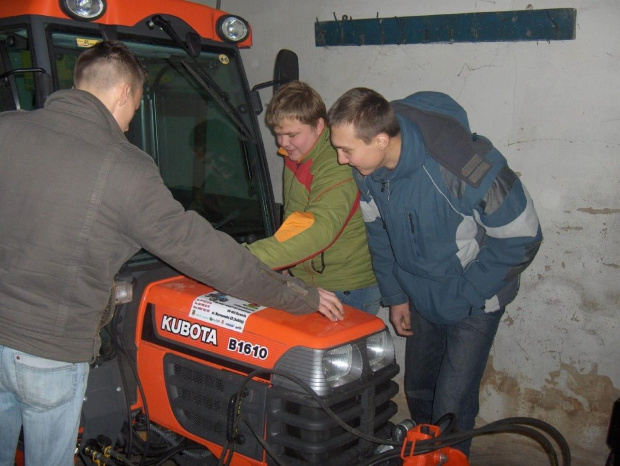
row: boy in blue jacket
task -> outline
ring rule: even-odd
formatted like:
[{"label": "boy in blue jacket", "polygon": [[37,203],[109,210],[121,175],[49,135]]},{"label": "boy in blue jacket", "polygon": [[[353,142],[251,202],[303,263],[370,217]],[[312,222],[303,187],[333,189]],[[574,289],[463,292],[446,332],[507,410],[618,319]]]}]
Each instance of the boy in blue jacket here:
[{"label": "boy in blue jacket", "polygon": [[[504,307],[517,296],[520,273],[533,261],[542,240],[540,225],[530,196],[503,156],[486,139],[471,133],[465,111],[447,95],[435,92],[421,92],[391,103],[374,90],[355,87],[336,100],[328,114],[332,144],[337,150],[339,163],[351,165],[362,196],[361,201],[375,272],[382,295],[382,304],[390,307],[390,319],[397,333],[407,337],[405,361],[405,390],[412,419],[418,423],[434,423],[445,414],[454,413],[459,430],[472,430],[479,408],[479,386]],[[454,446],[468,456],[470,440]]]}]

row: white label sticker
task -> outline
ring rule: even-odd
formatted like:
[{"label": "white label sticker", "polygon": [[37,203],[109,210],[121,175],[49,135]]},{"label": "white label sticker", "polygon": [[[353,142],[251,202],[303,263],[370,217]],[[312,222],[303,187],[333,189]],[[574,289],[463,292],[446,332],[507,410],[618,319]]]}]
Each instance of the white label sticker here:
[{"label": "white label sticker", "polygon": [[216,291],[213,292],[199,296],[193,302],[190,312],[190,316],[194,318],[202,321],[238,332],[243,332],[247,319],[252,313],[266,308]]}]

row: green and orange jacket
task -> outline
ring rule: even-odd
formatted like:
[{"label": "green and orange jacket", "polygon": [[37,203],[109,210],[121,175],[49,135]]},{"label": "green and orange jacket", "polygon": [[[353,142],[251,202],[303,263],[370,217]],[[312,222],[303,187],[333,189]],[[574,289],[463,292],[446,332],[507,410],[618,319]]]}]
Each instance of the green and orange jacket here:
[{"label": "green and orange jacket", "polygon": [[352,177],[351,167],[338,165],[336,152],[330,142],[330,131],[326,128],[322,133],[311,151],[298,163],[285,159],[283,178],[284,215],[285,220],[274,236],[253,243],[248,246],[249,250],[273,269],[288,269],[292,274],[305,282],[333,291],[352,290],[374,285],[376,281],[372,268],[364,222],[359,209],[359,191]]}]

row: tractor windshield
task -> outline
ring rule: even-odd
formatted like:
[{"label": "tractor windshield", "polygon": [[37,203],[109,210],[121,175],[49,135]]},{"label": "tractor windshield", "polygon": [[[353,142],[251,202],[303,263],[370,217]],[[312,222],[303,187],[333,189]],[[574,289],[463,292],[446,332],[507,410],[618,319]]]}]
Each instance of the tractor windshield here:
[{"label": "tractor windshield", "polygon": [[[266,235],[270,189],[264,172],[259,145],[248,134],[248,127],[254,126],[242,77],[243,73],[236,49],[215,46],[203,49],[195,61],[190,62],[184,50],[168,43],[142,42],[124,39],[126,43],[149,70],[148,80],[144,87],[142,103],[126,134],[129,140],[152,156],[159,167],[162,177],[176,199],[187,209],[194,210],[209,221],[214,227],[230,234],[239,241],[251,242]],[[100,36],[54,30],[51,34],[51,66],[56,88],[67,89],[73,86],[73,68],[78,55],[87,47],[100,40]],[[6,68],[16,70],[33,66],[29,50],[26,29],[15,29],[0,35],[0,48]],[[35,107],[35,73],[16,73],[10,77],[14,85],[3,87],[1,97],[3,110],[15,101],[14,107],[28,110]],[[204,79],[197,79],[196,69],[200,70]]]}]

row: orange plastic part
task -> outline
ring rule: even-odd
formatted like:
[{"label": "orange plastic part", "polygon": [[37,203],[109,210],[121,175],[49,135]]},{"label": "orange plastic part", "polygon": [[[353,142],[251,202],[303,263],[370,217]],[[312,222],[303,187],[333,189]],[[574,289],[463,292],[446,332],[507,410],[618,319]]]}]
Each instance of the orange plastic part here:
[{"label": "orange plastic part", "polygon": [[[144,340],[142,334],[146,322],[152,322],[153,328],[159,340],[183,347],[258,368],[272,369],[286,351],[301,344],[308,348],[325,349],[375,333],[385,328],[384,322],[373,315],[345,306],[345,320],[333,323],[317,312],[305,315],[293,315],[278,309],[266,308],[251,314],[247,319],[242,333],[228,329],[225,325],[199,319],[191,310],[195,299],[215,290],[182,275],[150,284],[144,291],[137,317],[136,338],[139,377],[143,384],[145,397],[148,401],[150,420],[205,446],[217,457],[221,455],[222,447],[190,433],[181,426],[172,411],[164,385],[164,357],[170,353],[224,370],[235,372],[232,368],[202,361],[189,354]],[[165,320],[187,321],[187,325],[199,324],[205,338],[193,338],[189,334],[174,333],[166,330]],[[247,353],[231,348],[230,339],[242,340],[255,348],[265,348],[264,357],[260,358],[254,353]],[[252,459],[235,452],[231,466],[264,466],[267,462]],[[254,380],[263,383],[269,383],[269,377]]]},{"label": "orange plastic part", "polygon": [[421,424],[409,431],[401,449],[401,456],[404,466],[436,466],[440,465],[453,466],[470,466],[467,457],[461,452],[450,447],[446,447],[424,454],[415,455],[415,451],[416,443],[421,440],[426,440],[438,437],[440,433],[440,427],[432,425]]},{"label": "orange plastic part", "polygon": [[[132,27],[145,19],[157,14],[175,16],[183,20],[193,28],[203,38],[221,42],[215,31],[217,20],[227,13],[208,6],[185,0],[106,0],[107,6],[105,14],[94,22],[109,25]],[[58,0],[26,0],[12,1],[2,0],[0,4],[0,18],[5,18],[26,15],[34,15],[58,18],[66,20],[68,16],[61,10]],[[249,47],[252,42],[251,31],[248,39],[237,45],[241,47]]]}]

